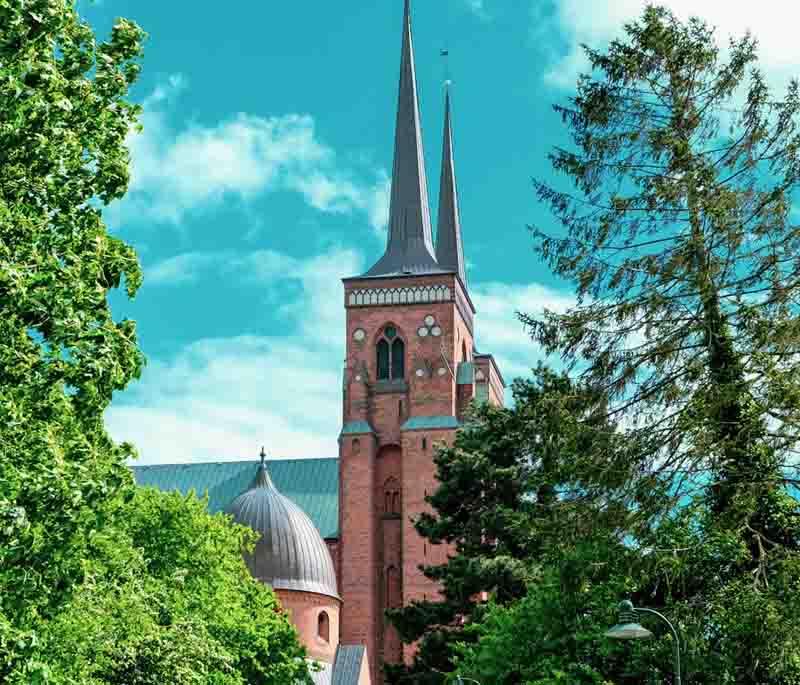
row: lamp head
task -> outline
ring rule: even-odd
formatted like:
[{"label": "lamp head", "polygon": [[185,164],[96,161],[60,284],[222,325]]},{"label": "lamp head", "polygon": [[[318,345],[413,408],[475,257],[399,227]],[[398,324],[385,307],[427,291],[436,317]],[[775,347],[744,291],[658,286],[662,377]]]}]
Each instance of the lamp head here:
[{"label": "lamp head", "polygon": [[646,639],[652,637],[652,633],[638,623],[638,618],[633,605],[630,601],[625,600],[619,604],[619,622],[603,634],[612,639]]}]

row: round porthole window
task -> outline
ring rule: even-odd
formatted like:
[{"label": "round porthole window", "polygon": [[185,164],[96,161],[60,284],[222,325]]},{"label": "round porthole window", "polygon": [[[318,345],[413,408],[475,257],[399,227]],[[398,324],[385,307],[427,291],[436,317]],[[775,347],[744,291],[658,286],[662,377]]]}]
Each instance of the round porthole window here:
[{"label": "round porthole window", "polygon": [[421,337],[427,337],[428,335],[428,328],[424,327],[420,327],[418,330],[418,335]]},{"label": "round porthole window", "polygon": [[429,315],[425,317],[425,324],[429,327],[434,325],[435,321],[435,317],[433,315]]},{"label": "round porthole window", "polygon": [[442,329],[438,326],[434,326],[431,330],[431,332],[434,337],[438,337],[442,335]]},{"label": "round porthole window", "polygon": [[354,331],[353,335],[353,339],[358,342],[360,342],[364,341],[366,337],[366,333],[363,329],[359,328]]}]

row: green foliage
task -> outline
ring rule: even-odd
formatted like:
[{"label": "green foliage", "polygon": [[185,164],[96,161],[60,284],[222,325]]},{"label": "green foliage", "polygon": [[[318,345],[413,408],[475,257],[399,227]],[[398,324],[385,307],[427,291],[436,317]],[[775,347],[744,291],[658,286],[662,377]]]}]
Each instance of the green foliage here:
[{"label": "green foliage", "polygon": [[113,395],[139,375],[144,360],[137,346],[134,322],[113,320],[108,291],[123,286],[132,298],[143,280],[134,249],[107,233],[100,207],[124,195],[129,179],[126,138],[136,125],[139,108],[125,99],[138,74],[144,34],[135,24],[120,18],[105,42],[97,42],[91,28],[79,18],[73,0],[0,0],[0,682],[14,684],[245,684],[282,685],[308,681],[307,667],[295,633],[270,591],[250,578],[240,554],[244,546],[253,543],[252,535],[219,516],[209,516],[197,500],[135,491],[126,460],[134,455],[131,445],[115,445],[104,429],[103,414]]},{"label": "green foliage", "polygon": [[624,552],[617,558],[609,557],[609,548],[601,544],[582,546],[567,555],[548,560],[531,579],[527,594],[511,605],[490,604],[481,620],[470,625],[466,631],[472,640],[458,644],[457,672],[486,683],[540,685],[559,683],[566,685],[604,685],[615,672],[625,674],[633,665],[623,646],[597,639],[615,620],[614,607],[631,585],[618,565],[627,565]]},{"label": "green foliage", "polygon": [[418,601],[388,614],[406,644],[420,641],[418,655],[412,667],[391,669],[393,682],[440,683],[443,677],[436,673],[452,670],[453,643],[476,638],[474,633],[464,633],[463,623],[482,613],[481,593],[491,593],[496,603],[505,605],[525,595],[531,573],[531,562],[545,557],[580,535],[592,535],[594,530],[615,530],[630,516],[624,508],[598,506],[596,481],[624,479],[622,460],[617,470],[595,461],[593,445],[615,442],[614,428],[603,419],[605,404],[603,398],[540,366],[533,381],[516,381],[513,388],[515,401],[511,409],[485,404],[475,405],[465,428],[459,431],[453,447],[440,450],[435,457],[439,487],[429,500],[435,512],[416,521],[417,531],[433,543],[448,543],[452,550],[447,564],[425,567],[425,575],[441,583],[442,596],[436,600]]},{"label": "green foliage", "polygon": [[[442,601],[417,603],[391,615],[407,643],[420,638],[418,657],[408,673],[393,673],[395,683],[441,684],[456,673],[499,685],[554,683],[613,683],[674,682],[671,638],[660,623],[647,624],[658,638],[645,644],[610,643],[601,634],[615,620],[609,611],[623,598],[667,613],[681,633],[687,683],[800,684],[800,613],[796,602],[800,571],[800,507],[791,493],[800,418],[800,280],[800,228],[789,213],[800,182],[800,90],[794,81],[780,101],[770,94],[756,65],[756,41],[750,36],[734,41],[722,57],[712,29],[698,19],[681,22],[665,8],[649,6],[606,51],[587,50],[593,71],[579,80],[575,97],[555,108],[572,137],[572,148],[552,151],[552,166],[568,183],[536,183],[537,197],[551,208],[556,226],[532,228],[538,251],[556,274],[575,284],[577,304],[566,312],[521,317],[543,349],[562,357],[572,380],[540,374],[536,385],[517,386],[514,409],[481,408],[451,448],[436,458],[441,486],[430,500],[435,510],[416,524],[426,539],[455,546],[449,563],[425,571],[444,586]],[[490,593],[490,604],[478,604],[481,591]]]},{"label": "green foliage", "polygon": [[139,110],[124,99],[137,74],[143,34],[135,24],[119,19],[108,41],[96,44],[91,28],[80,20],[69,0],[0,0],[0,617],[0,680],[9,664],[29,653],[37,638],[33,626],[58,611],[84,579],[83,561],[89,553],[94,531],[102,529],[132,482],[124,461],[133,452],[129,446],[112,444],[104,429],[101,417],[113,394],[138,375],[143,361],[137,347],[133,322],[114,322],[107,300],[108,290],[125,282],[132,297],[142,278],[134,250],[106,232],[97,203],[120,197],[126,191],[128,155],[124,142]]},{"label": "green foliage", "polygon": [[[651,583],[647,600],[682,615],[696,661],[693,682],[797,683],[796,647],[793,602],[784,600],[785,588],[795,585],[800,538],[798,501],[791,496],[800,411],[798,279],[800,231],[790,212],[800,183],[800,89],[794,80],[780,100],[770,93],[757,66],[757,42],[750,35],[732,42],[722,57],[713,29],[697,18],[683,23],[665,8],[651,6],[603,51],[587,50],[593,73],[582,76],[568,104],[555,107],[572,137],[572,149],[554,149],[551,164],[573,187],[536,182],[538,197],[550,207],[558,228],[533,228],[538,251],[556,273],[575,283],[578,304],[567,312],[523,317],[537,342],[560,355],[583,382],[609,396],[608,417],[625,425],[625,436],[637,449],[629,451],[632,478],[626,487],[607,489],[608,501],[627,502],[639,513],[639,525],[629,530],[631,543],[653,552],[642,559],[641,573]],[[666,484],[669,497],[643,498],[648,481]],[[680,544],[661,540],[680,531]],[[691,515],[677,513],[692,500]]]},{"label": "green foliage", "polygon": [[538,251],[556,273],[575,283],[579,304],[567,312],[523,317],[537,339],[549,352],[558,352],[585,381],[609,394],[611,417],[624,421],[641,444],[640,472],[668,477],[676,494],[714,481],[707,493],[730,524],[755,515],[756,502],[784,481],[798,436],[800,369],[794,360],[800,338],[797,306],[800,227],[792,222],[790,211],[800,176],[799,84],[792,82],[782,100],[774,100],[757,68],[756,41],[750,36],[734,41],[723,59],[713,29],[698,19],[683,23],[664,8],[650,6],[637,21],[626,26],[626,39],[612,42],[606,51],[587,50],[594,71],[579,80],[576,94],[567,105],[555,107],[572,137],[574,148],[553,150],[552,165],[573,186],[572,190],[537,181],[537,196],[551,208],[559,229],[534,228]]},{"label": "green foliage", "polygon": [[307,682],[307,666],[294,629],[271,590],[252,578],[242,559],[241,550],[254,544],[255,532],[233,524],[223,515],[208,515],[204,501],[174,493],[166,494],[153,490],[138,490],[131,502],[124,507],[121,524],[94,538],[92,559],[85,561],[86,579],[63,609],[40,629],[30,662],[7,677],[9,683],[28,683],[38,672],[46,683],[189,685],[210,683],[221,685],[282,685]]}]

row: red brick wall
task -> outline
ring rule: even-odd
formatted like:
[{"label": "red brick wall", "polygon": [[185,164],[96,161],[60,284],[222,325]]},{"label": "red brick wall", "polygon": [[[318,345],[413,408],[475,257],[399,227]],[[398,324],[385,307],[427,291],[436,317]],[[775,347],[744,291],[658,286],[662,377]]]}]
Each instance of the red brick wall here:
[{"label": "red brick wall", "polygon": [[402,535],[401,530],[402,496],[403,492],[401,466],[402,453],[398,446],[390,445],[379,450],[377,459],[374,515],[379,528],[378,575],[378,602],[380,617],[379,652],[376,656],[377,661],[395,663],[402,658],[401,644],[396,631],[385,618],[385,611],[389,608],[397,608],[402,605]]},{"label": "red brick wall", "polygon": [[326,539],[325,542],[333,562],[337,580],[337,587],[341,585],[339,546],[338,539]]},{"label": "red brick wall", "polygon": [[[433,416],[456,416],[460,398],[454,375],[465,352],[469,361],[473,352],[473,335],[463,313],[472,307],[454,275],[346,281],[347,343],[343,411],[344,422],[366,421],[375,429],[375,436],[359,436],[359,451],[354,450],[352,435],[341,439],[339,576],[343,602],[342,643],[366,644],[374,683],[382,683],[381,666],[384,660],[396,663],[411,653],[404,650],[394,629],[385,622],[384,609],[439,592],[435,584],[423,577],[418,565],[445,561],[446,549],[432,548],[416,534],[411,519],[427,508],[423,498],[435,490],[434,443],[441,440],[451,442],[456,430],[401,431],[401,427],[410,417]],[[446,285],[455,299],[445,302],[356,306],[348,305],[353,290],[406,288],[420,285]],[[387,324],[394,326],[405,344],[405,384],[389,390],[377,382],[376,344]],[[420,336],[417,331],[431,314],[442,331],[442,336]],[[399,490],[399,515],[386,510],[387,480],[391,491]],[[365,331],[364,341],[354,341],[353,332],[360,328]]]},{"label": "red brick wall", "polygon": [[377,614],[376,531],[374,514],[375,443],[371,436],[359,436],[360,447],[357,453],[353,449],[354,439],[346,437],[341,440],[340,451],[340,535],[339,546],[341,563],[339,592],[343,600],[341,631],[341,643],[346,644],[364,644],[372,660],[377,652],[378,620]]},{"label": "red brick wall", "polygon": [[[404,491],[402,525],[403,549],[403,600],[405,605],[414,600],[431,599],[439,595],[439,586],[424,576],[419,566],[444,563],[447,556],[447,546],[433,545],[419,536],[414,527],[413,521],[423,512],[430,511],[430,507],[425,501],[426,496],[433,493],[437,486],[433,457],[437,443],[451,444],[455,436],[455,430],[429,430],[405,432],[403,438],[403,481]],[[405,648],[404,654],[405,659],[409,661],[414,651],[414,646]]]},{"label": "red brick wall", "polygon": [[[309,656],[316,660],[330,663],[334,663],[336,650],[340,642],[340,602],[333,598],[313,593],[284,590],[276,590],[275,592],[282,606],[289,616],[293,624],[297,629],[301,643],[306,647]],[[326,613],[328,618],[329,635],[327,641],[318,634],[319,617],[322,612]]]}]

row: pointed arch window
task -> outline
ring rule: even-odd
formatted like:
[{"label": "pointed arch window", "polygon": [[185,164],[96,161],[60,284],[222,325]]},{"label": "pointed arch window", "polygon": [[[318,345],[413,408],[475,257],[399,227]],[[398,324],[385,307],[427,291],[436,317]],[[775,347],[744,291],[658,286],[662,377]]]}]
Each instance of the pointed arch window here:
[{"label": "pointed arch window", "polygon": [[381,339],[377,344],[377,376],[379,380],[388,380],[390,377],[390,345],[385,339]]},{"label": "pointed arch window", "polygon": [[377,362],[377,380],[402,380],[405,376],[405,344],[397,335],[396,329],[392,326],[387,326],[384,331],[376,346]]}]

